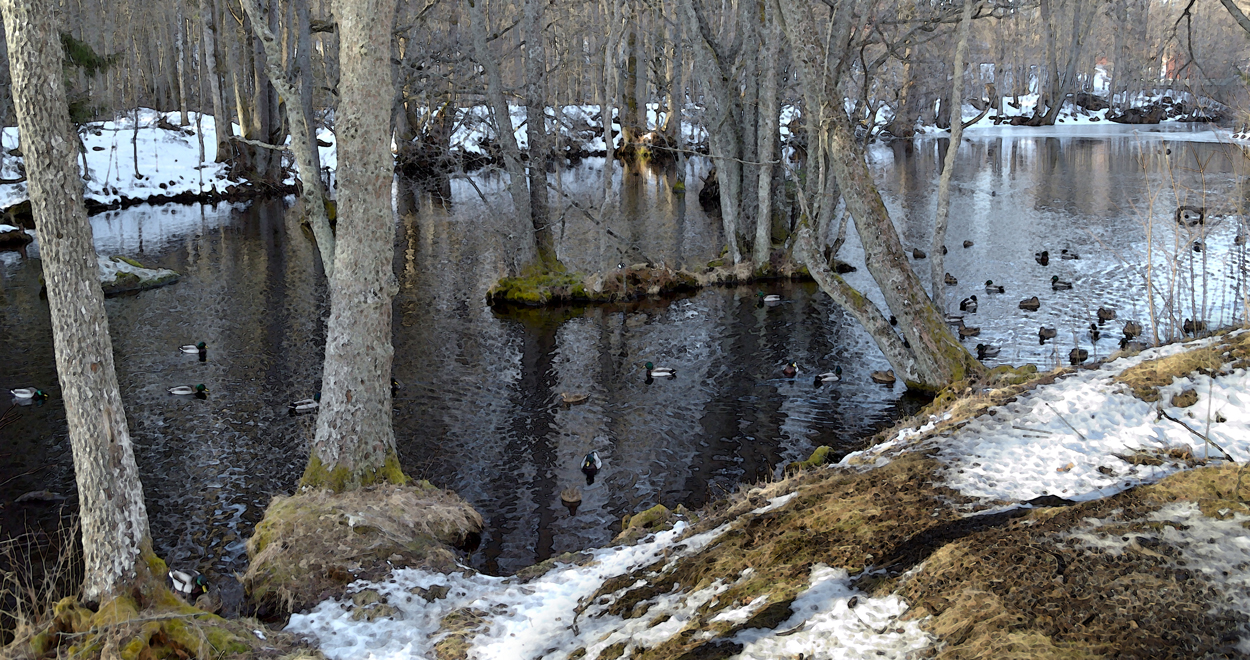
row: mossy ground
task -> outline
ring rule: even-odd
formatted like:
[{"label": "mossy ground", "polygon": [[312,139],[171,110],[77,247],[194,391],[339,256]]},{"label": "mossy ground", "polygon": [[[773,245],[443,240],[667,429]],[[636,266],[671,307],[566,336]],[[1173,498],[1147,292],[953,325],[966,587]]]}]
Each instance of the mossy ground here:
[{"label": "mossy ground", "polygon": [[311,606],[330,596],[341,595],[345,586],[356,579],[379,579],[395,568],[420,566],[444,571],[456,567],[456,548],[472,545],[482,528],[482,517],[458,496],[422,482],[410,485],[385,484],[338,493],[327,490],[310,490],[288,497],[275,497],[248,543],[250,566],[243,582],[251,600],[265,616],[281,616]]},{"label": "mossy ground", "polygon": [[1183,377],[1195,372],[1210,375],[1221,374],[1233,369],[1250,368],[1250,333],[1241,333],[1235,336],[1225,332],[1209,346],[1189,350],[1169,356],[1145,361],[1124,371],[1114,379],[1118,382],[1126,384],[1137,398],[1152,404],[1160,399],[1159,388],[1171,384],[1175,378]]}]

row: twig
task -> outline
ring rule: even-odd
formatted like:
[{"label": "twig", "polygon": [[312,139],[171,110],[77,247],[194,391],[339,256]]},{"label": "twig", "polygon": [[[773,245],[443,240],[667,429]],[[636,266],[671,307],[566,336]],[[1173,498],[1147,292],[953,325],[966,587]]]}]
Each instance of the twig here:
[{"label": "twig", "polygon": [[1179,424],[1196,436],[1202,439],[1221,452],[1225,458],[1231,463],[1236,464],[1236,461],[1218,444],[1205,435],[1194,429],[1184,422],[1167,414],[1162,408],[1156,408],[1158,418],[1165,418]]},{"label": "twig", "polygon": [[1047,402],[1044,404],[1049,408],[1058,416],[1060,420],[1072,430],[1084,441],[1088,442],[1088,439],[1082,434],[1074,427],[1052,406]]}]

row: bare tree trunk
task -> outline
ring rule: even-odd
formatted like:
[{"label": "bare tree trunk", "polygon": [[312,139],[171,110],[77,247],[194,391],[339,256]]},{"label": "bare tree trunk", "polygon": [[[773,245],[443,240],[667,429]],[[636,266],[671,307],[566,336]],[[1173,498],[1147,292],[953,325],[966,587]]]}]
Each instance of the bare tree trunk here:
[{"label": "bare tree trunk", "polygon": [[[327,277],[333,279],[336,263],[335,236],[329,224],[325,209],[325,197],[320,174],[320,163],[314,135],[300,104],[289,102],[285,104],[291,131],[292,149],[297,159],[301,183],[301,198],[319,249]],[[256,33],[256,39],[265,51],[264,61],[268,80],[283,98],[294,100],[299,97],[298,92],[288,80],[281,66],[282,59],[277,38],[263,22],[257,0],[240,0]]]},{"label": "bare tree trunk", "polygon": [[342,48],[340,52],[341,75],[338,129],[338,201],[340,210],[334,272],[330,280],[331,313],[328,323],[321,399],[316,434],[301,484],[341,491],[385,481],[400,483],[408,482],[399,465],[391,421],[392,301],[398,287],[392,268],[394,249],[394,221],[392,207],[393,161],[390,149],[390,103],[378,103],[378,98],[389,98],[391,71],[387,60],[397,0],[334,0]]},{"label": "bare tree trunk", "polygon": [[771,237],[772,221],[771,204],[773,167],[771,162],[775,156],[778,131],[777,59],[781,41],[772,2],[765,1],[764,22],[760,29],[763,37],[764,73],[760,86],[759,107],[759,170],[757,188],[758,195],[756,219],[756,234],[754,243],[753,258],[757,268],[767,262],[771,248]]},{"label": "bare tree trunk", "polygon": [[[531,218],[531,204],[529,191],[526,185],[526,174],[520,158],[520,151],[516,141],[508,105],[503,93],[503,83],[498,61],[490,51],[487,35],[488,29],[482,3],[486,0],[466,0],[469,9],[474,57],[486,74],[486,95],[493,117],[502,155],[509,178],[509,189],[516,215],[517,226],[519,231],[523,220]],[[511,266],[517,266],[515,257]]]},{"label": "bare tree trunk", "polygon": [[42,264],[46,280],[57,368],[66,415],[78,489],[84,556],[84,600],[107,601],[141,583],[152,584],[153,578],[144,557],[153,555],[142,489],[114,369],[113,354],[90,225],[83,205],[82,185],[77,162],[77,143],[69,121],[62,67],[63,52],[54,18],[54,0],[0,0],[5,24],[11,80]]},{"label": "bare tree trunk", "polygon": [[934,234],[930,255],[931,263],[931,299],[941,313],[945,314],[946,304],[944,258],[943,254],[949,209],[950,184],[963,131],[962,108],[964,59],[967,49],[972,10],[978,0],[963,0],[963,9],[953,67],[953,87],[951,99],[952,117],[949,139],[944,161],[944,167],[940,177]]},{"label": "bare tree trunk", "polygon": [[230,151],[229,140],[233,133],[229,115],[224,99],[221,84],[221,77],[217,62],[216,0],[200,0],[200,14],[203,31],[202,46],[202,54],[204,65],[201,75],[207,82],[212,105],[216,138],[216,162],[225,162],[229,157]]},{"label": "bare tree trunk", "polygon": [[175,45],[177,61],[176,60],[179,96],[180,125],[185,126],[189,124],[187,104],[186,67],[185,40],[185,20],[181,0],[175,3]]},{"label": "bare tree trunk", "polygon": [[531,221],[536,249],[535,262],[543,269],[559,268],[554,233],[550,220],[547,185],[547,166],[551,149],[545,122],[545,113],[547,94],[546,59],[543,38],[542,6],[545,0],[524,0],[523,28],[526,50],[525,64],[526,80],[527,134],[529,146],[529,184]]}]

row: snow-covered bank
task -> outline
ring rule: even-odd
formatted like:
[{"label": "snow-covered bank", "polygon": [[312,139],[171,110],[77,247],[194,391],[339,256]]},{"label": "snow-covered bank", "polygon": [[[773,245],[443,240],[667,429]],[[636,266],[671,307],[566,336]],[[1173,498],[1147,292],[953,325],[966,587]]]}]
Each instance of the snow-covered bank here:
[{"label": "snow-covered bank", "polygon": [[[1243,539],[1250,512],[1226,486],[1189,487],[1198,494],[1170,504],[1177,491],[1151,496],[1151,484],[1200,464],[1207,452],[1181,424],[1157,415],[1156,407],[1218,443],[1238,461],[1250,457],[1250,333],[1242,332],[1154,349],[1086,370],[1063,370],[1032,390],[1013,389],[970,419],[933,418],[897,433],[887,443],[847,456],[840,464],[747,491],[694,528],[683,521],[632,546],[609,547],[568,556],[539,578],[495,578],[468,571],[449,575],[417,570],[396,571],[386,582],[355,582],[347,599],[325,601],[309,612],[293,616],[287,630],[310,637],[332,658],[569,658],[672,657],[686,652],[716,658],[913,657],[973,638],[998,649],[983,657],[1061,648],[1115,655],[1155,647],[1162,658],[1225,643],[1250,652],[1250,628],[1243,619],[1250,574],[1250,545]],[[1019,563],[1018,551],[1043,565],[990,574],[988,584],[952,584],[950,576],[972,579],[978,561],[1011,546],[1001,560]],[[1174,642],[1176,630],[1151,629],[1159,615],[1183,629],[1197,625],[1207,637]],[[1149,593],[1190,603],[1184,612],[1146,602]],[[1202,374],[1171,359],[1202,355]],[[1150,370],[1153,393],[1130,375]],[[1211,483],[1229,484],[1235,473],[1224,470]],[[1128,615],[1109,611],[1125,597]],[[1108,621],[1086,625],[1100,611]],[[1163,574],[1169,587],[1146,578]]]},{"label": "snow-covered bank", "polygon": [[180,274],[172,270],[161,268],[147,268],[132,259],[119,256],[97,256],[102,287],[106,296],[154,288],[174,283],[179,279]]}]

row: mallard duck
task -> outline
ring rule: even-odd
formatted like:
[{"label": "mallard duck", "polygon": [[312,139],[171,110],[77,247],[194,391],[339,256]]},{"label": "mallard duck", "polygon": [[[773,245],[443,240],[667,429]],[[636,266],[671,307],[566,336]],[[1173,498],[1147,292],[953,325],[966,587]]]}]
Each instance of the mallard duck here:
[{"label": "mallard duck", "polygon": [[1074,348],[1069,354],[1069,358],[1072,365],[1078,365],[1087,360],[1089,355],[1087,350],[1078,348]]},{"label": "mallard duck", "polygon": [[581,466],[581,470],[586,477],[586,481],[587,485],[592,485],[595,477],[602,467],[602,462],[596,451],[592,450],[585,457]]},{"label": "mallard duck", "polygon": [[963,242],[963,246],[965,249],[970,248],[974,246],[974,242],[970,240],[964,240]]},{"label": "mallard duck", "polygon": [[1090,323],[1088,333],[1091,342],[1096,343],[1101,339],[1101,333],[1096,323]]},{"label": "mallard duck", "polygon": [[783,300],[780,295],[772,294],[766,294],[762,292],[757,292],[758,301],[757,306],[772,305],[779,304]]},{"label": "mallard duck", "polygon": [[1133,340],[1128,337],[1122,337],[1119,343],[1119,346],[1122,351],[1126,351],[1138,353],[1147,349],[1147,345],[1143,342]]},{"label": "mallard duck", "polygon": [[954,325],[962,324],[965,315],[960,312],[952,312],[945,314],[944,319],[947,324]]},{"label": "mallard duck", "polygon": [[396,379],[392,376],[390,383],[390,389],[393,398],[396,395],[399,389],[402,389],[403,385]]},{"label": "mallard duck", "polygon": [[977,344],[976,347],[978,360],[984,360],[988,358],[997,357],[1001,351],[1001,347],[983,344]]},{"label": "mallard duck", "polygon": [[1130,340],[1138,336],[1142,333],[1142,325],[1139,323],[1131,320],[1126,322],[1123,328],[1123,335]]},{"label": "mallard duck", "polygon": [[1028,311],[1037,311],[1040,307],[1040,302],[1039,297],[1035,296],[1028,299],[1023,300],[1019,302],[1019,308]]},{"label": "mallard duck", "polygon": [[1057,328],[1049,328],[1042,326],[1039,330],[1039,343],[1042,344],[1048,339],[1054,339],[1057,335]]},{"label": "mallard duck", "polygon": [[567,406],[577,405],[586,402],[589,398],[589,394],[583,393],[574,393],[562,392],[560,395],[561,403]]},{"label": "mallard duck", "polygon": [[912,255],[914,259],[919,260],[924,259],[928,256],[925,252],[917,248],[913,248]]},{"label": "mallard duck", "polygon": [[200,394],[207,395],[209,392],[204,384],[198,384],[194,387],[188,386],[176,386],[168,389],[169,394],[174,395],[195,395]]},{"label": "mallard duck", "polygon": [[1063,290],[1069,290],[1073,288],[1073,286],[1071,282],[1060,280],[1057,275],[1051,277],[1051,283],[1052,289],[1056,291]]},{"label": "mallard duck", "polygon": [[208,581],[201,573],[193,569],[182,570],[172,569],[168,571],[168,585],[171,590],[187,599],[192,600],[208,591]]},{"label": "mallard duck", "polygon": [[981,328],[979,327],[966,326],[961,323],[958,328],[958,335],[962,338],[977,336],[980,334]]},{"label": "mallard duck", "polygon": [[1102,323],[1116,318],[1116,311],[1112,309],[1108,309],[1100,306],[1097,312],[1097,316],[1099,323]]},{"label": "mallard duck", "polygon": [[1195,240],[1192,245],[1193,252],[1201,252],[1203,248],[1203,243],[1199,240]]},{"label": "mallard duck", "polygon": [[892,315],[888,319],[891,326],[897,326],[898,322],[896,316]]},{"label": "mallard duck", "polygon": [[1073,251],[1069,251],[1068,249],[1062,249],[1060,255],[1061,259],[1070,260],[1075,260],[1079,259],[1079,255]]},{"label": "mallard duck", "polygon": [[891,369],[887,371],[875,371],[870,374],[870,379],[879,384],[892,384],[896,382],[896,378],[894,373]]},{"label": "mallard duck", "polygon": [[178,349],[183,353],[193,354],[206,351],[206,343],[202,341],[195,344],[182,345]]},{"label": "mallard duck", "polygon": [[317,391],[312,398],[294,401],[289,406],[289,414],[292,416],[317,412],[319,408],[319,404],[321,397],[321,392]]},{"label": "mallard duck", "polygon": [[1183,323],[1182,327],[1184,334],[1191,335],[1195,335],[1206,330],[1206,326],[1205,322],[1199,321],[1193,321],[1190,319],[1186,318]]},{"label": "mallard duck", "polygon": [[958,280],[954,276],[946,272],[944,280],[946,285],[950,286],[954,286],[958,285]]},{"label": "mallard duck", "polygon": [[784,367],[782,371],[782,376],[785,378],[793,378],[797,375],[798,371],[796,362],[791,362]]},{"label": "mallard duck", "polygon": [[978,306],[978,300],[975,294],[962,300],[959,305],[960,311],[971,313],[977,312]]},{"label": "mallard duck", "polygon": [[652,362],[645,362],[646,378],[648,382],[655,378],[662,378],[675,379],[675,370],[667,367],[655,367]]},{"label": "mallard duck", "polygon": [[576,512],[582,501],[582,496],[578,487],[569,487],[562,490],[560,494],[561,503],[569,509],[570,515],[576,515]]},{"label": "mallard duck", "polygon": [[1048,251],[1044,250],[1043,251],[1035,253],[1035,259],[1038,264],[1043,266],[1047,266],[1049,262],[1049,255]]},{"label": "mallard duck", "polygon": [[948,254],[948,250],[946,246],[944,244],[941,248],[941,253],[944,255]]},{"label": "mallard duck", "polygon": [[9,391],[14,398],[21,400],[47,400],[48,394],[37,388],[16,388]]},{"label": "mallard duck", "polygon": [[842,373],[842,368],[838,365],[833,372],[828,372],[821,374],[817,374],[815,377],[814,386],[819,387],[825,383],[840,381]]},{"label": "mallard duck", "polygon": [[985,284],[985,291],[992,294],[997,293],[1001,294],[1005,292],[1005,288],[1002,286],[993,284],[992,280],[987,280]]}]

